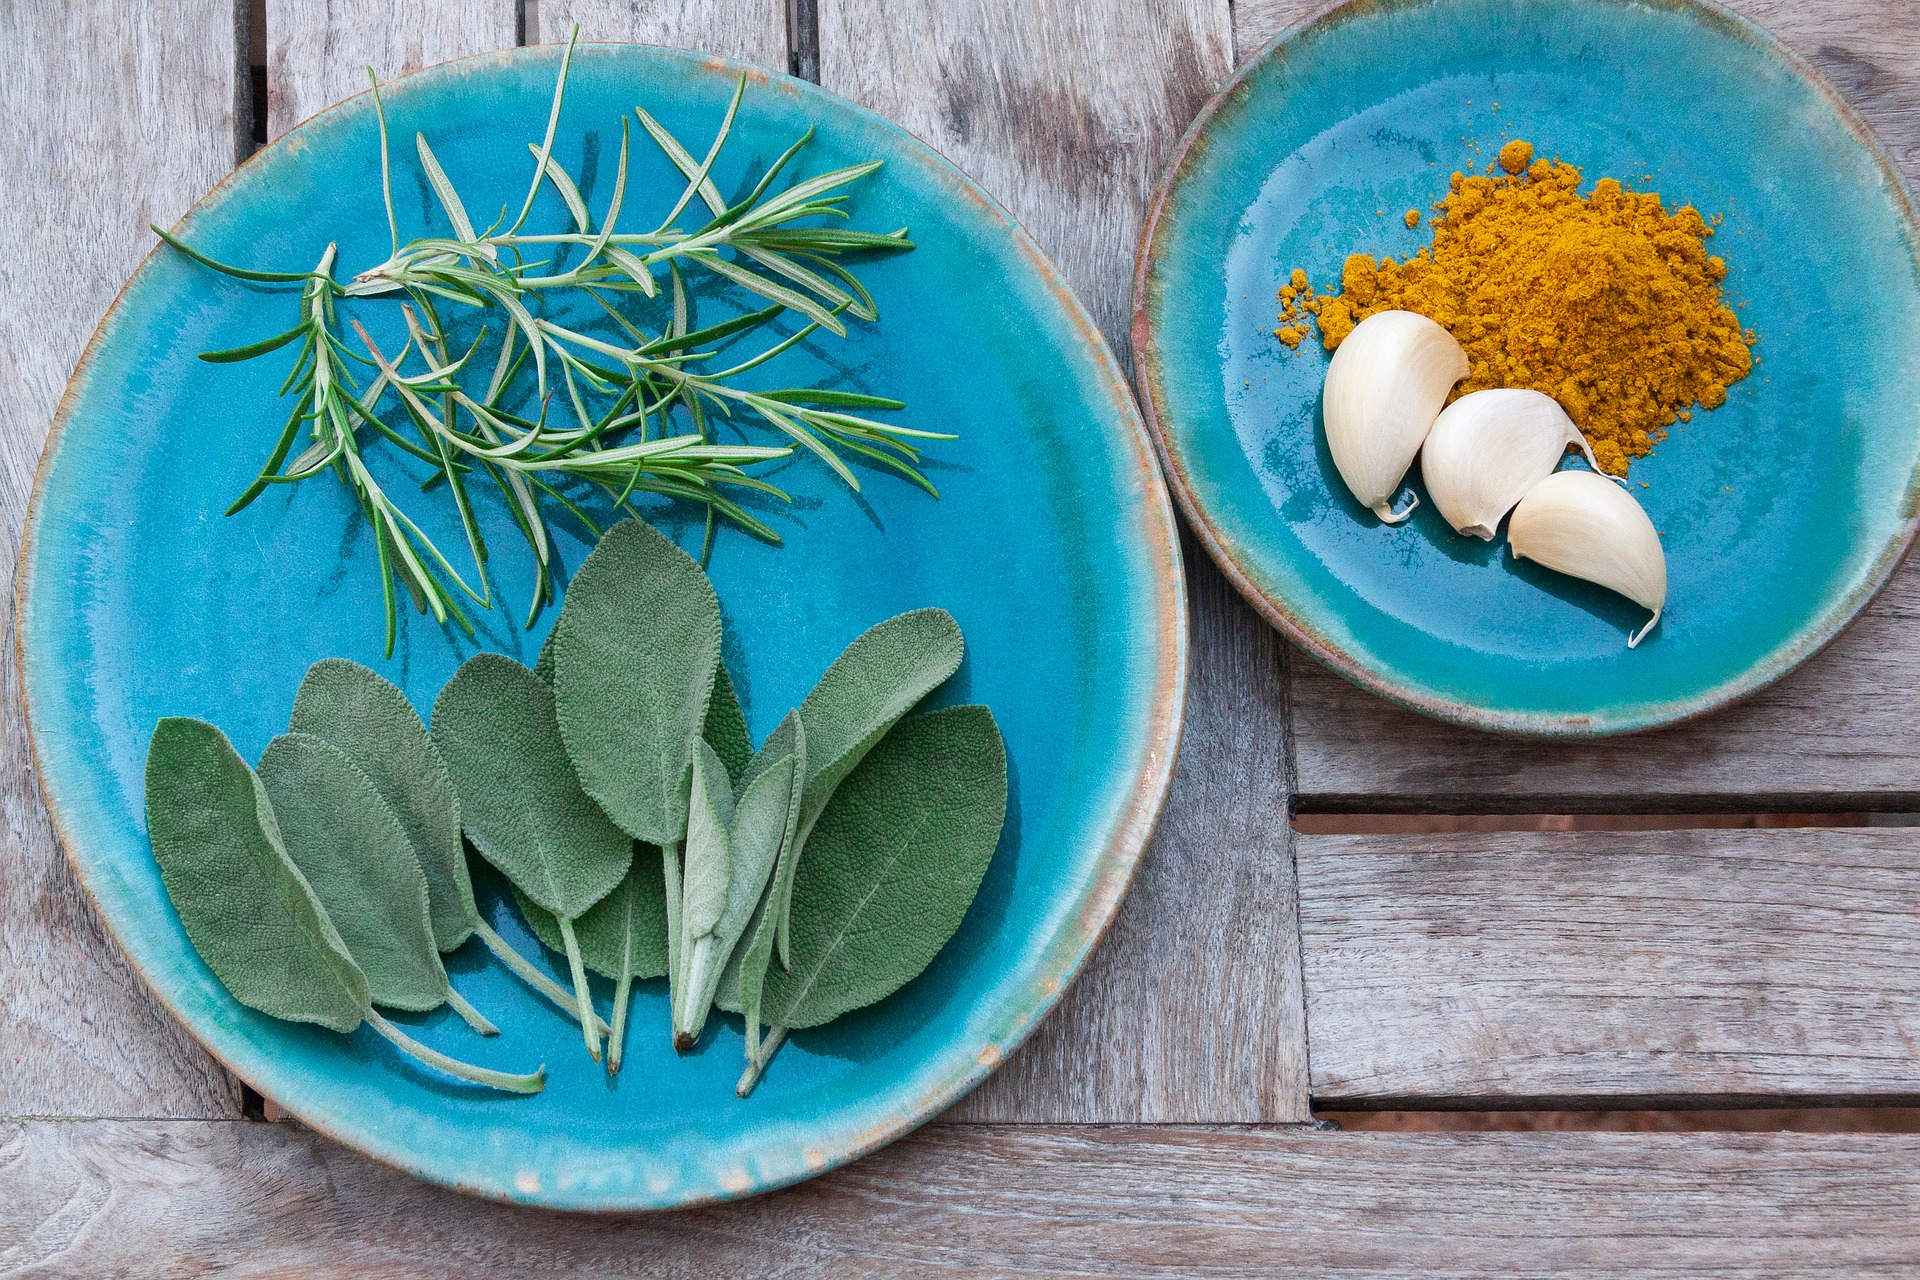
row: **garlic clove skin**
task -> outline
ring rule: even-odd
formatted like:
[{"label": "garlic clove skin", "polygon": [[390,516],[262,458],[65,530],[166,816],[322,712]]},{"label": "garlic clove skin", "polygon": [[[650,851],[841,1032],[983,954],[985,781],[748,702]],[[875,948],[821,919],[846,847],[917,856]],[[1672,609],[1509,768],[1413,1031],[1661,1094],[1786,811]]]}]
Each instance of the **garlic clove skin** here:
[{"label": "garlic clove skin", "polygon": [[1667,576],[1663,546],[1650,518],[1632,496],[1616,483],[1594,472],[1564,471],[1551,474],[1528,490],[1513,511],[1508,535],[1514,555],[1611,589],[1652,610],[1652,619],[1628,639],[1628,648],[1636,647],[1660,620],[1667,594]]},{"label": "garlic clove skin", "polygon": [[1391,511],[1390,501],[1424,442],[1453,385],[1469,374],[1468,356],[1449,332],[1434,321],[1410,311],[1382,311],[1360,322],[1335,351],[1326,376],[1323,395],[1323,415],[1329,447],[1336,468],[1356,499],[1389,525],[1403,520],[1417,505],[1417,498],[1400,512]]},{"label": "garlic clove skin", "polygon": [[1600,470],[1583,435],[1555,399],[1532,389],[1495,389],[1470,393],[1445,408],[1434,422],[1420,453],[1422,479],[1438,511],[1457,532],[1492,541],[1502,520],[1531,488],[1556,470],[1569,445],[1577,445],[1596,473]]}]

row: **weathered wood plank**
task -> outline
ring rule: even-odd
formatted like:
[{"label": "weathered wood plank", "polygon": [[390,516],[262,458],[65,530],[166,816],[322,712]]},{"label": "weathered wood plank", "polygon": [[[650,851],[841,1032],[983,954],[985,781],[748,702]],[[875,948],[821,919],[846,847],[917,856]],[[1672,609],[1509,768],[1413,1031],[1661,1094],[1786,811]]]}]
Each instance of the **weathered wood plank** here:
[{"label": "weathered wood plank", "polygon": [[[1297,953],[1292,928],[1292,870],[1287,848],[1277,649],[1267,628],[1238,601],[1203,556],[1189,549],[1193,669],[1183,750],[1167,811],[1111,932],[1059,1009],[997,1076],[954,1114],[976,1119],[1031,1121],[1262,1121],[1306,1118]],[[1146,201],[1172,142],[1228,68],[1226,7],[1200,0],[1139,5],[1014,4],[999,0],[879,6],[859,0],[824,0],[819,8],[822,84],[898,120],[968,170],[1015,213],[1059,262],[1116,347],[1123,342],[1131,253]]]},{"label": "weathered wood plank", "polygon": [[[146,224],[168,225],[234,164],[237,142],[235,69],[245,61],[237,46],[234,8],[225,0],[179,0],[160,6],[89,3],[9,6],[5,71],[0,76],[0,151],[14,195],[13,251],[0,258],[0,561],[11,579],[32,477],[56,403],[83,345],[125,278],[154,243]],[[0,1115],[219,1116],[237,1114],[237,1087],[157,1006],[111,946],[62,855],[39,795],[23,727],[10,590],[0,608],[0,810],[6,825],[0,867]]]},{"label": "weathered wood plank", "polygon": [[370,66],[382,81],[443,61],[517,44],[518,8],[515,0],[465,0],[461,3],[398,6],[366,0],[265,0],[267,52],[268,137],[276,138],[319,111],[368,87],[367,70]]},{"label": "weathered wood plank", "polygon": [[1333,6],[1325,0],[1235,0],[1233,11],[1233,31],[1236,62],[1243,63],[1256,54],[1274,37],[1286,29],[1303,22]]},{"label": "weathered wood plank", "polygon": [[1883,596],[1832,646],[1790,677],[1734,708],[1668,730],[1580,743],[1540,741],[1478,733],[1418,717],[1363,692],[1295,650],[1291,664],[1299,807],[1312,810],[1493,812],[1674,812],[1695,809],[1915,810],[1920,804],[1920,562],[1905,566]]},{"label": "weathered wood plank", "polygon": [[[1306,1028],[1300,979],[1293,858],[1285,807],[1279,639],[1211,568],[1190,576],[1192,651],[1186,730],[1167,806],[1130,891],[1105,939],[1061,1004],[999,1072],[949,1114],[956,1119],[1035,1122],[1259,1122],[1307,1120]],[[1188,539],[1185,549],[1188,566],[1204,564],[1204,553]]]},{"label": "weathered wood plank", "polygon": [[152,1280],[203,1275],[216,1258],[249,1275],[476,1280],[567,1274],[602,1276],[953,1277],[1480,1276],[1750,1277],[1794,1274],[1911,1275],[1920,1245],[1920,1139],[1910,1135],[1346,1134],[1291,1130],[1071,1130],[935,1125],[858,1164],[792,1190],[734,1205],[657,1216],[588,1218],[497,1206],[420,1184],[288,1125],[97,1122],[0,1127],[0,1267],[13,1276],[136,1275]]},{"label": "weathered wood plank", "polygon": [[539,0],[537,11],[540,41],[564,42],[578,22],[582,41],[616,41],[657,44],[703,51],[744,60],[784,74],[788,68],[787,0]]},{"label": "weathered wood plank", "polygon": [[[1668,811],[1699,808],[1920,809],[1920,565],[1909,565],[1849,632],[1823,655],[1743,706],[1670,731],[1594,744],[1566,745],[1502,738],[1441,725],[1366,695],[1309,659],[1295,659],[1292,695],[1301,809],[1500,811]],[[1778,0],[1733,0],[1733,7],[1765,25],[1831,75],[1887,142],[1910,185],[1920,183],[1920,29],[1909,5],[1865,1],[1812,4]],[[1238,48],[1249,57],[1266,33],[1313,10],[1298,0],[1243,1],[1236,6]]]},{"label": "weathered wood plank", "polygon": [[1313,1092],[1318,1100],[1406,1099],[1485,1107],[1582,1099],[1696,1104],[1767,1098],[1909,1100],[1920,1095],[1920,882],[1909,832],[1858,829],[1297,837]]},{"label": "weathered wood plank", "polygon": [[882,4],[875,0],[820,0],[821,84],[895,120],[951,158],[1007,206],[1051,255],[1127,365],[1132,259],[1145,209],[1174,143],[1232,66],[1229,7],[1225,0],[1149,0],[1145,3],[999,0],[932,0]]}]

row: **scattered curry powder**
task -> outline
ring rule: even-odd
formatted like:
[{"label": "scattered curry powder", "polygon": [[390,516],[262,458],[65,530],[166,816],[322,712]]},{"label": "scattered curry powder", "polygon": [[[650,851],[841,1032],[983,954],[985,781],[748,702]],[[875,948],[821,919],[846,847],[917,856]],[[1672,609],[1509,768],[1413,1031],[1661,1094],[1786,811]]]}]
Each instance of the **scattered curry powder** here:
[{"label": "scattered curry powder", "polygon": [[[1703,246],[1714,231],[1691,205],[1667,213],[1658,194],[1627,191],[1614,179],[1601,179],[1588,196],[1579,195],[1581,172],[1572,165],[1540,159],[1510,176],[1452,176],[1450,194],[1435,207],[1432,244],[1404,262],[1358,254],[1347,257],[1338,294],[1317,293],[1299,269],[1281,292],[1283,330],[1302,335],[1316,322],[1325,348],[1335,349],[1359,321],[1381,310],[1418,311],[1449,329],[1468,354],[1471,374],[1453,394],[1503,387],[1532,388],[1555,397],[1584,432],[1604,470],[1625,476],[1631,459],[1647,455],[1676,420],[1689,420],[1695,403],[1710,411],[1726,402],[1728,386],[1749,375],[1755,340],[1721,298],[1727,264]],[[1517,139],[1501,149],[1500,165],[1531,155],[1531,147]]]}]

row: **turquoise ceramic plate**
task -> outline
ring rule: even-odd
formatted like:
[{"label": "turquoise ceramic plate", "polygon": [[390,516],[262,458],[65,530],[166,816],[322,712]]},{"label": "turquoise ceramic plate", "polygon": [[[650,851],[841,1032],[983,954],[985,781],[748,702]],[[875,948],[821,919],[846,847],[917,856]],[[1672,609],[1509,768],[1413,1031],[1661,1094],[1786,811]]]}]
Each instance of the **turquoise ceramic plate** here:
[{"label": "turquoise ceramic plate", "polygon": [[[1356,683],[1422,712],[1484,728],[1566,736],[1639,730],[1705,712],[1764,686],[1829,642],[1888,579],[1914,534],[1920,428],[1920,284],[1910,198],[1865,126],[1824,79],[1756,28],[1718,9],[1682,0],[1379,0],[1347,6],[1284,36],[1242,70],[1189,132],[1153,208],[1135,282],[1137,379],[1175,491],[1216,561],[1277,626]],[[1698,415],[1632,469],[1636,493],[1663,534],[1670,575],[1669,610],[1647,642],[1629,652],[1625,636],[1647,615],[1616,596],[1514,560],[1506,546],[1453,535],[1427,502],[1406,525],[1385,529],[1349,498],[1326,453],[1317,404],[1328,357],[1313,341],[1291,355],[1275,339],[1278,287],[1295,266],[1330,288],[1348,252],[1406,256],[1430,237],[1400,220],[1444,195],[1453,170],[1485,169],[1505,138],[1582,166],[1589,181],[1612,175],[1724,219],[1711,246],[1732,265],[1726,291],[1759,339],[1759,366],[1717,413]]]},{"label": "turquoise ceramic plate", "polygon": [[[503,1199],[580,1209],[663,1207],[747,1194],[795,1181],[870,1151],[941,1109],[990,1072],[1053,1003],[1109,920],[1156,814],[1176,747],[1185,669],[1184,600],[1170,505],[1118,368],[1058,274],[1004,211],[961,173],[896,127],[802,82],[755,73],[717,180],[730,195],[813,123],[803,174],[881,156],[887,167],[857,197],[853,226],[913,229],[918,251],[864,267],[882,321],[782,358],[762,386],[814,383],[902,394],[911,424],[961,434],[930,453],[941,501],[874,470],[854,496],[814,462],[792,461],[774,477],[795,495],[792,508],[763,507],[788,545],[723,534],[712,567],[728,626],[727,651],[757,738],[768,732],[844,645],[869,624],[916,605],[946,606],[965,629],[969,658],[940,698],[991,704],[1012,761],[1009,821],[981,892],[958,934],[922,976],[882,1004],[791,1040],[749,1101],[732,1096],[743,1059],[740,1021],[729,1016],[686,1058],[670,1050],[662,983],[638,996],[623,1072],[611,1082],[565,1021],[471,943],[448,961],[457,987],[505,1033],[484,1042],[444,1013],[407,1021],[432,1046],[503,1069],[547,1063],[546,1092],[527,1100],[462,1086],[418,1069],[365,1028],[347,1038],[258,1016],[231,1000],[190,948],[163,890],[145,836],[141,775],[151,726],[160,715],[200,715],[224,727],[250,759],[284,726],[306,665],[328,654],[357,658],[395,679],[421,709],[476,647],[533,660],[553,613],[521,631],[531,566],[501,507],[484,508],[503,603],[473,643],[409,616],[395,658],[385,661],[375,552],[338,483],[285,486],[233,519],[220,514],[259,465],[282,419],[272,397],[293,349],[252,365],[212,366],[193,357],[284,328],[295,302],[285,290],[241,286],[161,250],[142,265],[98,332],[63,403],[35,490],[19,587],[19,638],[40,777],[69,855],[121,946],[167,1006],[236,1073],[318,1130],[426,1178]],[[364,95],[319,116],[240,169],[180,223],[182,238],[228,260],[301,269],[335,236],[349,272],[386,257],[372,102]],[[409,138],[422,129],[476,215],[520,201],[558,67],[557,49],[479,57],[410,76],[388,90],[403,236],[435,223]],[[642,102],[690,145],[705,148],[742,67],[653,48],[583,46],[576,58],[556,154],[605,208],[622,114]],[[642,146],[626,194],[631,218],[663,215],[680,183]],[[527,953],[537,945],[489,879],[482,908]],[[688,511],[658,506],[655,520],[697,550],[700,528]],[[444,547],[461,543],[443,504],[414,499]],[[536,216],[559,230],[565,211],[543,202]],[[700,303],[706,322],[726,314],[718,296]],[[355,313],[395,324],[391,305]],[[563,541],[568,566],[587,548]]]}]

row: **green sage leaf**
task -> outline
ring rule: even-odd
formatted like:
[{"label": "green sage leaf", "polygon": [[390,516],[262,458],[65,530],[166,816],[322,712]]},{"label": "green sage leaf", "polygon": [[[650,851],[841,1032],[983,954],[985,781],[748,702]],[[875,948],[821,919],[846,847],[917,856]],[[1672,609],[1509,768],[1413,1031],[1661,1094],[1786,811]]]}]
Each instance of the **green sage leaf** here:
[{"label": "green sage leaf", "polygon": [[364,665],[341,659],[324,659],[308,669],[294,704],[289,730],[325,739],[365,772],[401,822],[426,880],[430,920],[439,950],[449,952],[463,944],[479,920],[461,838],[460,810],[451,775],[409,700],[397,687]]},{"label": "green sage leaf", "polygon": [[[804,701],[798,712],[806,734],[808,772],[802,802],[794,866],[803,858],[812,829],[837,786],[900,718],[956,671],[964,655],[964,642],[956,621],[944,609],[930,608],[905,612],[870,628],[843,650]],[[776,943],[782,964],[791,967],[791,870],[778,902]]]},{"label": "green sage leaf", "polygon": [[632,843],[582,791],[560,739],[551,691],[530,670],[499,654],[480,654],[464,663],[435,701],[431,733],[453,777],[468,838],[482,855],[537,904],[556,915],[575,920],[615,887],[632,864]]},{"label": "green sage leaf", "polygon": [[445,1003],[450,988],[431,932],[426,881],[400,822],[365,773],[325,739],[292,732],[275,738],[263,753],[257,771],[280,825],[284,848],[316,894],[365,977],[374,1004],[419,1012]]},{"label": "green sage leaf", "polygon": [[711,748],[702,741],[697,746],[693,769],[683,875],[683,926],[689,939],[710,934],[725,908],[730,875],[730,847],[728,835],[733,809],[732,794],[724,768]]},{"label": "green sage leaf", "polygon": [[716,665],[713,690],[704,724],[703,737],[725,766],[731,782],[737,785],[755,752],[737,693],[724,662]]},{"label": "green sage leaf", "polygon": [[239,1003],[277,1018],[318,1024],[342,1034],[356,1029],[371,1006],[367,982],[315,894],[285,850],[265,787],[219,729],[198,719],[160,719],[151,738],[145,772],[148,831],[165,886],[193,947]]},{"label": "green sage leaf", "polygon": [[789,712],[750,764],[744,785],[749,795],[784,762],[789,766],[787,809],[768,880],[739,935],[730,945],[731,953],[712,997],[719,1007],[742,1014],[746,1019],[750,1058],[758,1055],[761,996],[774,948],[778,909],[790,884],[795,857],[803,782],[806,775],[806,740],[797,712]]},{"label": "green sage leaf", "polygon": [[765,1022],[784,1029],[816,1026],[888,996],[922,972],[956,930],[977,892],[1000,836],[1006,810],[1007,780],[1004,747],[990,712],[981,706],[961,706],[904,719],[843,782],[818,822],[795,874],[792,903],[793,950],[790,970],[770,970],[761,1004]]},{"label": "green sage leaf", "polygon": [[710,949],[696,972],[690,972],[687,1034],[697,1040],[725,974],[734,971],[730,963],[749,925],[764,900],[777,861],[797,818],[799,788],[796,784],[803,765],[792,753],[761,772],[740,796],[729,832],[730,877],[725,908],[712,930]]},{"label": "green sage leaf", "polygon": [[[666,914],[659,847],[643,843],[636,848],[631,869],[616,888],[579,918],[574,928],[585,966],[611,980],[657,978],[667,975]],[[544,945],[556,952],[565,952],[557,919],[515,887],[516,899],[531,929]]]},{"label": "green sage leaf", "polygon": [[802,828],[810,828],[836,787],[900,718],[956,671],[964,655],[964,642],[958,625],[945,609],[930,608],[905,612],[872,627],[846,647],[809,694],[798,711],[808,747],[808,773],[803,800]]},{"label": "green sage leaf", "polygon": [[582,787],[617,825],[635,838],[668,847],[680,842],[687,824],[687,777],[706,718],[719,658],[721,630],[717,597],[697,563],[662,535],[639,520],[626,520],[610,529],[574,575],[555,626],[554,663],[559,730]]}]

